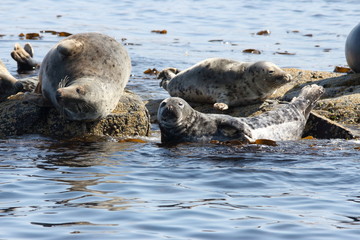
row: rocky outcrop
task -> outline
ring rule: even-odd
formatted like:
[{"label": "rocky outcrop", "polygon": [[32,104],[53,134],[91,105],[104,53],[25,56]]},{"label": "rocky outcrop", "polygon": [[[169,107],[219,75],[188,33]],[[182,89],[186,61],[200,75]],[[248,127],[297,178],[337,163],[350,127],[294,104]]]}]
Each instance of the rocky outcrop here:
[{"label": "rocky outcrop", "polygon": [[[312,136],[316,138],[334,138],[351,139],[360,137],[360,74],[343,74],[327,72],[301,70],[291,68],[293,69],[284,69],[287,73],[291,74],[293,78],[292,82],[281,87],[270,97],[270,100],[260,103],[246,106],[234,107],[222,112],[213,108],[211,104],[190,103],[193,108],[201,112],[207,113],[228,114],[237,117],[242,117],[255,116],[271,109],[282,101],[289,101],[299,94],[301,88],[309,84],[317,84],[325,87],[325,93],[322,98],[317,104],[309,118],[306,128],[304,132],[304,136]],[[152,122],[156,122],[156,117],[157,109],[161,100],[146,100],[146,105],[150,113]]]},{"label": "rocky outcrop", "polygon": [[0,136],[6,136],[28,134],[40,134],[53,137],[62,138],[66,138],[90,136],[107,136],[114,137],[137,136],[148,136],[150,131],[150,119],[149,114],[145,106],[140,97],[130,91],[126,91],[121,98],[117,107],[112,113],[105,118],[95,121],[88,122],[82,121],[72,121],[65,119],[54,107],[42,107],[29,103],[23,101],[24,93],[19,93],[10,97],[5,101],[0,103],[0,117],[2,122],[0,125]]}]

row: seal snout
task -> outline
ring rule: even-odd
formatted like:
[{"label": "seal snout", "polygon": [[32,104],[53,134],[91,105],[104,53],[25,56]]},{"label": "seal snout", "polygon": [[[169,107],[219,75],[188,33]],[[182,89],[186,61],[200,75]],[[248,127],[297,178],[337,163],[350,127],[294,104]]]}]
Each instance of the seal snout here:
[{"label": "seal snout", "polygon": [[59,103],[63,101],[64,94],[63,89],[57,89],[55,97],[56,97],[57,102],[59,102]]}]

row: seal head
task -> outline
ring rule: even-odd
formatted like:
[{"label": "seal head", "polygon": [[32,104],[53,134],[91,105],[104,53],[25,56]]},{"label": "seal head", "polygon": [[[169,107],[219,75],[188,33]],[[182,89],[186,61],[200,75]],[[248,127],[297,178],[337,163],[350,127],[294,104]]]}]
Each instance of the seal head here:
[{"label": "seal head", "polygon": [[275,90],[281,86],[285,84],[290,82],[292,79],[291,75],[286,73],[281,69],[273,63],[264,61],[260,61],[258,62],[253,63],[255,64],[250,65],[245,74],[249,74],[248,78],[252,79],[252,80],[256,85],[259,89],[263,89],[265,91],[263,92],[268,92],[270,88],[273,92]]}]

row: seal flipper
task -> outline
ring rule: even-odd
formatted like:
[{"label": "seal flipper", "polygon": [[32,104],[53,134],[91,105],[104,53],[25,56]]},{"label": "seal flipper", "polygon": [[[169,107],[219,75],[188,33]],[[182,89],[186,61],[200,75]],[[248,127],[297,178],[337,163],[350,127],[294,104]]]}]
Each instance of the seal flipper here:
[{"label": "seal flipper", "polygon": [[305,119],[308,119],[310,112],[314,107],[317,102],[323,94],[325,91],[323,87],[315,84],[311,84],[313,85],[308,85],[302,88],[298,97],[294,97],[290,103],[294,105],[302,111],[305,117]]},{"label": "seal flipper", "polygon": [[21,72],[32,71],[38,68],[39,68],[40,64],[36,61],[33,58],[33,53],[34,55],[33,49],[29,43],[25,44],[24,48],[21,47],[20,44],[16,43],[14,47],[14,49],[11,53],[11,57],[17,62],[18,69],[17,71],[21,73]]},{"label": "seal flipper", "polygon": [[251,139],[251,135],[249,130],[247,129],[247,125],[241,122],[235,120],[229,119],[231,120],[221,121],[217,126],[217,132],[216,136],[220,136],[220,141],[224,140],[235,139],[240,140],[240,141],[245,143],[249,143],[249,139]]},{"label": "seal flipper", "polygon": [[228,110],[229,108],[229,104],[230,102],[228,98],[225,94],[221,94],[216,100],[216,101],[213,106],[216,109],[222,111]]},{"label": "seal flipper", "polygon": [[34,55],[34,51],[31,45],[29,44],[31,43],[26,43],[24,46],[24,50],[33,58]]},{"label": "seal flipper", "polygon": [[65,39],[58,44],[56,48],[59,53],[63,55],[68,57],[76,54],[82,51],[83,49],[83,43],[79,41],[72,39]]},{"label": "seal flipper", "polygon": [[228,108],[229,108],[227,104],[222,102],[220,103],[218,102],[213,105],[214,108],[219,110],[222,111],[228,110]]},{"label": "seal flipper", "polygon": [[158,76],[156,77],[159,79],[161,79],[161,81],[159,85],[165,89],[166,90],[167,90],[167,86],[171,79],[175,77],[177,74],[181,72],[179,69],[175,68],[166,68],[159,72]]}]

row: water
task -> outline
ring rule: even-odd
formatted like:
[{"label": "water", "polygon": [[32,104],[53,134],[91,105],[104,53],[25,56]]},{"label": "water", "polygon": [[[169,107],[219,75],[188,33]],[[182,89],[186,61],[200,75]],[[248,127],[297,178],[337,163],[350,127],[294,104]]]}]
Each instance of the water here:
[{"label": "water", "polygon": [[[169,148],[159,146],[159,132],[154,124],[154,134],[143,143],[91,142],[74,142],[35,135],[9,137],[0,140],[0,239],[357,239],[360,233],[359,140],[305,140],[294,142],[279,142],[277,147],[252,145],[246,146],[227,146],[190,144]],[[104,33],[123,41],[132,57],[133,73],[128,87],[146,99],[160,99],[168,96],[166,92],[158,87],[158,80],[142,73],[149,68],[160,69],[171,66],[183,69],[207,57],[224,57],[244,61],[270,60],[282,67],[296,67],[304,69],[332,71],[335,65],[345,65],[344,44],[347,35],[356,24],[360,8],[357,1],[267,1],[263,0],[243,1],[186,0],[182,1],[75,1],[14,1],[2,0],[0,4],[0,35],[0,56],[13,75],[20,77],[16,72],[16,65],[9,55],[14,43],[30,41],[35,49],[35,58],[41,60],[49,48],[62,38],[45,33],[40,40],[20,40],[17,34],[47,30],[64,31],[72,33],[95,31]],[[263,52],[259,55],[241,53],[245,48],[255,48]],[[259,36],[254,33],[267,29],[271,31],[270,36]],[[153,34],[151,30],[168,30],[167,35]],[[286,51],[296,55],[273,54]]]}]

